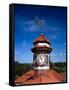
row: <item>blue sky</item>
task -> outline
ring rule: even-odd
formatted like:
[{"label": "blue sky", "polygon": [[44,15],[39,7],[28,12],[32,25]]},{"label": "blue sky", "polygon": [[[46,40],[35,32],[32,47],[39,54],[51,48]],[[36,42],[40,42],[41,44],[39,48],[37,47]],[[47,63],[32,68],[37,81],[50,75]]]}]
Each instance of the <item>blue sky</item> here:
[{"label": "blue sky", "polygon": [[[19,61],[21,63],[32,63],[33,61],[33,55],[31,51],[32,46],[33,48],[32,42],[39,36],[42,31],[47,39],[48,37],[48,39],[51,43],[51,46],[53,49],[50,56],[51,56],[51,61],[54,62],[62,62],[66,61],[66,21],[67,23],[66,19],[67,15],[66,17],[66,7],[41,7],[35,6],[37,7],[27,6],[19,5],[15,5],[14,16],[14,29],[15,43],[14,41],[15,45],[15,61]],[[39,27],[39,26],[35,24],[35,21],[36,15],[39,19],[44,20],[44,22],[42,26],[43,27]]]}]

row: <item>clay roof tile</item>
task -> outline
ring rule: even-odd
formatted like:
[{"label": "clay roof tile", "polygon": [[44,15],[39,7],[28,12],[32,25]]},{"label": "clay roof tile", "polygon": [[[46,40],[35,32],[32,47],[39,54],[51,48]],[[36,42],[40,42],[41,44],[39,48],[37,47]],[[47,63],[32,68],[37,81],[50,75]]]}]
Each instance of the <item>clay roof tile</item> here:
[{"label": "clay roof tile", "polygon": [[[61,74],[51,69],[50,70],[45,70],[42,72],[42,75],[39,75],[38,71],[32,70],[23,75],[22,76],[15,80],[15,84],[21,83],[20,84],[40,84],[40,83],[56,83],[56,82],[61,82],[65,80],[64,75]],[[32,76],[33,78],[30,78]],[[36,75],[37,75],[37,76]],[[36,76],[36,77],[35,77]]]},{"label": "clay roof tile", "polygon": [[36,39],[35,39],[33,43],[42,42],[46,42],[50,44],[49,40],[43,35],[41,35]]}]

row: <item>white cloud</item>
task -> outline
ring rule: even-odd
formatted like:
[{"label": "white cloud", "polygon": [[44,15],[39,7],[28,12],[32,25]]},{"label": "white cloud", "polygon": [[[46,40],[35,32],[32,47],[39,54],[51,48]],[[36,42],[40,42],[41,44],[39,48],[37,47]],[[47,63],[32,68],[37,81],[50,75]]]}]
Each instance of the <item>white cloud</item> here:
[{"label": "white cloud", "polygon": [[66,53],[62,53],[61,51],[60,56],[66,56]]},{"label": "white cloud", "polygon": [[23,47],[27,46],[26,45],[26,41],[23,41],[22,46]]},{"label": "white cloud", "polygon": [[63,56],[63,53],[61,51],[60,56]]},{"label": "white cloud", "polygon": [[37,26],[35,25],[31,25],[28,27],[24,27],[24,31],[36,32],[39,30]]},{"label": "white cloud", "polygon": [[65,41],[64,46],[66,46],[66,42]]},{"label": "white cloud", "polygon": [[50,38],[53,39],[57,38],[57,35],[51,35]]},{"label": "white cloud", "polygon": [[19,54],[19,52],[17,51],[15,51],[15,54]]},{"label": "white cloud", "polygon": [[[37,25],[36,24],[35,20],[31,20],[29,21],[25,21],[21,22],[20,28],[24,31],[36,32],[40,32],[41,31],[45,29],[41,29],[41,27]],[[43,22],[45,21],[43,20],[42,20]]]},{"label": "white cloud", "polygon": [[29,21],[26,21],[25,24],[28,25],[34,24],[33,20]]},{"label": "white cloud", "polygon": [[54,53],[52,54],[50,55],[52,56],[56,56],[58,55]]},{"label": "white cloud", "polygon": [[66,53],[64,53],[64,56],[66,56]]}]

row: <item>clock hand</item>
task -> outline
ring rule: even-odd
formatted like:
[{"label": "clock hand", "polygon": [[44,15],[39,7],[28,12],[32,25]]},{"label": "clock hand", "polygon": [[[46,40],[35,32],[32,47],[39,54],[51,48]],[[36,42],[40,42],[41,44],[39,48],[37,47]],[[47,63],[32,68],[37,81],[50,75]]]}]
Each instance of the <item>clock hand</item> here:
[{"label": "clock hand", "polygon": [[42,59],[40,55],[41,61]]}]

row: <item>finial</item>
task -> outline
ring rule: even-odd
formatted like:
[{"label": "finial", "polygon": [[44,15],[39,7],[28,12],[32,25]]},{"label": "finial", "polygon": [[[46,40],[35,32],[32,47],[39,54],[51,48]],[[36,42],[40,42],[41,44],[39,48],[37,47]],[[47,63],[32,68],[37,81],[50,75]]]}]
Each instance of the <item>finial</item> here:
[{"label": "finial", "polygon": [[42,33],[41,31],[40,35],[44,35],[43,31]]}]

